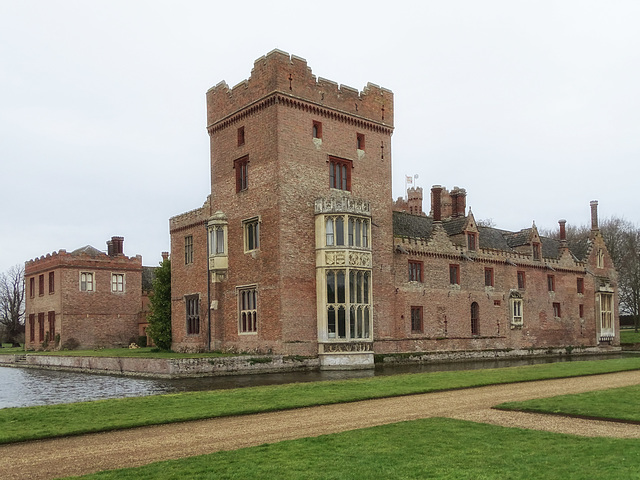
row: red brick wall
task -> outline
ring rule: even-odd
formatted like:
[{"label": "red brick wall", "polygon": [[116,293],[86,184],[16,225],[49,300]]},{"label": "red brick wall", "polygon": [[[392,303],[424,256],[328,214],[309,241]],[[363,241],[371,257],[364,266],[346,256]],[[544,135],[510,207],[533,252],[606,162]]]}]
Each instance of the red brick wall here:
[{"label": "red brick wall", "polygon": [[[35,276],[37,285],[37,277],[43,272],[48,283],[48,272],[53,271],[55,276],[55,290],[53,294],[49,294],[48,284],[45,284],[45,295],[39,297],[37,288],[35,298],[30,298],[27,290],[26,315],[28,323],[30,314],[45,313],[45,331],[49,331],[48,312],[55,311],[56,315],[55,333],[60,335],[60,346],[72,338],[78,340],[80,348],[119,346],[127,345],[130,340],[138,337],[138,318],[141,307],[141,294],[142,260],[140,256],[134,257],[119,256],[111,257],[104,254],[94,257],[84,254],[74,255],[61,251],[26,263],[25,276],[28,288],[30,278]],[[94,292],[80,292],[80,275],[82,271],[94,273]],[[125,291],[121,293],[111,293],[111,273],[125,273]],[[37,324],[35,341],[31,342],[29,336],[29,326],[27,322],[26,346],[30,349],[43,347],[39,338]],[[50,342],[50,347],[55,347],[54,338]]]}]

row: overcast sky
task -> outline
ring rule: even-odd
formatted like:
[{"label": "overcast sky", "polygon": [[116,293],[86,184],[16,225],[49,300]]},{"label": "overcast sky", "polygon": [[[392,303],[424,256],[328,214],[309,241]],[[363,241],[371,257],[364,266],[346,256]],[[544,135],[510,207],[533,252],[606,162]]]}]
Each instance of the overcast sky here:
[{"label": "overcast sky", "polygon": [[601,218],[617,215],[640,225],[638,192],[640,140],[640,1],[536,1],[448,0],[339,2],[263,1],[107,1],[2,0],[0,9],[0,270],[64,247],[69,251],[88,244],[104,250],[111,235],[124,235],[126,255],[142,254],[144,265],[158,265],[163,250],[169,250],[168,217],[202,206],[209,191],[209,156],[205,117],[205,90],[223,80],[232,86],[249,77],[254,61],[275,48],[305,58],[314,74],[361,90],[369,81],[392,90],[395,96],[395,131],[393,137],[393,197],[403,196],[405,175],[418,175],[417,184],[427,192],[433,184],[464,187],[476,219],[492,219],[496,226],[514,231],[532,226],[555,228],[560,217],[575,225],[589,223],[589,201],[599,199]]}]

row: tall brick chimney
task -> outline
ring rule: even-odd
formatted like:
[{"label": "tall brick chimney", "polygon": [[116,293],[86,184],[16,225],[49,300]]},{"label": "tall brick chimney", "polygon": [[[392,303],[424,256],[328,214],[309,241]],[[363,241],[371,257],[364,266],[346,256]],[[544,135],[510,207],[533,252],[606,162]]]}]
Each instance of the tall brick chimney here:
[{"label": "tall brick chimney", "polygon": [[566,220],[562,219],[558,221],[559,225],[560,233],[560,241],[564,243],[565,241],[566,243]]},{"label": "tall brick chimney", "polygon": [[111,256],[123,255],[123,247],[124,237],[118,236],[112,236],[111,240],[107,242],[108,251],[108,255]]},{"label": "tall brick chimney", "polygon": [[464,217],[466,212],[466,190],[463,188],[459,188],[456,193],[456,208],[455,212],[457,217]]},{"label": "tall brick chimney", "polygon": [[591,229],[593,230],[597,230],[599,229],[598,222],[598,211],[597,213],[598,201],[596,200],[590,202],[591,210]]},{"label": "tall brick chimney", "polygon": [[442,187],[439,185],[434,185],[431,190],[432,194],[432,205],[433,217],[434,221],[441,221],[441,199]]},{"label": "tall brick chimney", "polygon": [[163,261],[168,260],[169,258],[169,252],[165,251],[164,250],[161,254]]}]

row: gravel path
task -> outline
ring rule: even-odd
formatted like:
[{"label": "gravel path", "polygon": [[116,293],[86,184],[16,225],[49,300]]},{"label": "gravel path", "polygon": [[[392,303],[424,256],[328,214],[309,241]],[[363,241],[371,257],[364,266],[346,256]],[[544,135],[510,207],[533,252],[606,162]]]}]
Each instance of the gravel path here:
[{"label": "gravel path", "polygon": [[138,466],[157,461],[180,458],[223,450],[229,450],[292,439],[307,437],[427,417],[447,417],[506,426],[545,430],[587,436],[603,436],[627,438],[640,438],[640,425],[491,410],[498,403],[620,387],[640,383],[640,370],[595,376],[502,385],[308,408],[271,413],[215,419],[132,429],[128,430],[0,446],[0,479],[48,479],[125,467]]}]

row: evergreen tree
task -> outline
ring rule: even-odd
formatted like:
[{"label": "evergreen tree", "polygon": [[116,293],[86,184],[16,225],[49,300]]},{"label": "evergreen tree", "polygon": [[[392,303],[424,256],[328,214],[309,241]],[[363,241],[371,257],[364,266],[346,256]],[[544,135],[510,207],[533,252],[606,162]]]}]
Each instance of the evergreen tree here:
[{"label": "evergreen tree", "polygon": [[160,263],[160,267],[156,269],[153,284],[153,292],[150,298],[150,304],[149,325],[147,332],[157,347],[163,350],[170,350],[172,341],[171,328],[171,273],[170,260],[166,259]]}]

